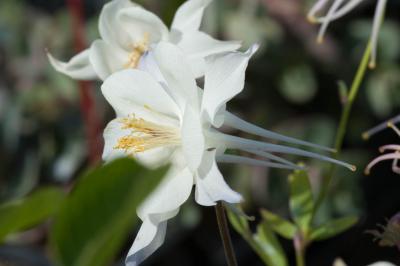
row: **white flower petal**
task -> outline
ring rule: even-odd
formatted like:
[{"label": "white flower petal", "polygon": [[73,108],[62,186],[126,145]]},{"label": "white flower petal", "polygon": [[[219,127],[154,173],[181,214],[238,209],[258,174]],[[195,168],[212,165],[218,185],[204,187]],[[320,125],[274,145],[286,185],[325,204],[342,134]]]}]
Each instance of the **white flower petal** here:
[{"label": "white flower petal", "polygon": [[196,177],[196,191],[195,198],[197,203],[204,206],[208,206],[215,205],[217,201],[224,201],[230,203],[238,203],[242,201],[242,196],[238,193],[232,190],[225,181],[217,166],[214,156],[215,156],[215,150],[207,153],[204,157],[204,159],[199,169],[198,174]]},{"label": "white flower petal", "polygon": [[167,221],[162,222],[154,224],[149,220],[145,220],[142,225],[137,235],[135,240],[128,253],[125,263],[126,266],[137,266],[148,257],[152,254],[163,244],[165,237],[167,226]]},{"label": "white flower petal", "polygon": [[160,42],[155,49],[154,54],[162,74],[168,84],[168,86],[176,101],[183,111],[187,103],[196,108],[198,108],[199,100],[199,91],[193,74],[190,66],[183,51],[177,46],[167,42]]},{"label": "white flower petal", "polygon": [[77,54],[71,58],[69,62],[62,62],[56,59],[49,53],[47,53],[48,58],[52,66],[58,71],[74,79],[83,80],[88,80],[98,78],[89,60],[89,48]]},{"label": "white flower petal", "polygon": [[123,50],[122,50],[115,46],[113,46],[101,40],[96,40],[91,45],[89,58],[92,65],[95,71],[100,78],[104,80],[110,75],[115,72],[124,69],[124,64],[128,62],[128,58],[129,54]]},{"label": "white flower petal", "polygon": [[155,59],[154,57],[154,53],[153,51],[149,51],[142,55],[142,56],[139,62],[137,69],[142,70],[146,72],[151,74],[158,82],[162,83],[166,83],[166,82]]},{"label": "white flower petal", "polygon": [[179,207],[189,198],[193,185],[193,174],[188,168],[180,169],[172,166],[163,180],[158,186],[148,197],[138,210],[138,215],[144,222],[147,218],[154,222],[160,222],[172,218],[177,213],[170,213],[180,208]]},{"label": "white flower petal", "polygon": [[241,43],[236,41],[223,41],[217,40],[213,38],[209,35],[203,32],[197,31],[185,33],[177,44],[189,57],[204,57],[220,53],[227,52],[235,51],[241,47]]},{"label": "white flower petal", "polygon": [[111,45],[116,46],[123,48],[128,49],[132,41],[129,36],[127,32],[122,28],[117,20],[117,13],[121,10],[129,7],[133,7],[138,6],[129,0],[114,0],[104,5],[99,18],[99,30],[101,38],[105,41]]},{"label": "white flower petal", "polygon": [[182,4],[176,12],[173,20],[171,28],[183,32],[198,30],[200,26],[202,19],[205,7],[207,7],[212,0],[189,0]]},{"label": "white flower petal", "polygon": [[221,41],[214,39],[209,35],[199,31],[194,31],[182,35],[177,44],[185,53],[190,63],[191,68],[192,72],[197,79],[205,75],[204,74],[206,69],[205,57],[216,54],[226,52],[233,51],[237,50],[241,46],[240,42],[232,41]]},{"label": "white flower petal", "polygon": [[222,125],[222,119],[216,119],[218,114],[221,114],[224,109],[226,103],[236,95],[242,91],[244,86],[245,72],[250,58],[258,50],[258,45],[253,45],[247,52],[241,53],[237,52],[211,56],[206,59],[206,67],[204,91],[202,102],[202,111],[208,121],[210,121],[214,126],[218,127]]},{"label": "white flower petal", "polygon": [[375,263],[368,265],[371,266],[397,266],[394,264],[389,262],[383,261],[378,261],[380,262],[375,262]]},{"label": "white flower petal", "polygon": [[188,59],[191,69],[191,70],[195,78],[199,78],[203,77],[206,69],[206,65],[205,60],[203,57],[189,57],[188,55]]},{"label": "white flower petal", "polygon": [[106,79],[101,88],[104,96],[113,107],[118,115],[126,117],[126,116],[134,114],[143,119],[152,119],[150,115],[156,116],[160,114],[174,118],[180,117],[180,113],[175,103],[162,87],[159,83],[157,83],[151,75],[142,71],[134,69],[130,69],[117,72]]},{"label": "white flower petal", "polygon": [[184,114],[182,124],[181,132],[182,146],[183,154],[185,155],[185,159],[190,169],[195,172],[199,166],[201,162],[205,148],[205,139],[203,134],[203,130],[201,121],[200,114],[189,105],[187,105]]},{"label": "white flower petal", "polygon": [[132,45],[136,42],[142,42],[145,36],[148,35],[150,43],[153,43],[168,39],[169,32],[168,29],[158,16],[152,13],[139,6],[135,6],[121,10],[118,14],[114,14],[117,18],[119,23],[125,30],[133,41]]}]

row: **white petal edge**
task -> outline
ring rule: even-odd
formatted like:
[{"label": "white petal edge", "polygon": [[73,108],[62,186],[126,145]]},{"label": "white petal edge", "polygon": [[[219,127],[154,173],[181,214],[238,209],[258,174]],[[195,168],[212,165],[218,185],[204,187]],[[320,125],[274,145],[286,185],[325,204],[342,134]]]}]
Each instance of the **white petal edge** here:
[{"label": "white petal edge", "polygon": [[89,48],[72,57],[68,62],[63,62],[56,59],[50,53],[46,53],[51,64],[57,71],[62,73],[74,79],[83,80],[89,80],[96,79],[97,76],[89,60]]},{"label": "white petal edge", "polygon": [[130,36],[127,33],[119,24],[117,20],[117,15],[120,10],[130,7],[134,7],[138,5],[133,3],[129,0],[114,0],[104,5],[99,17],[99,32],[102,39],[111,45],[126,49],[128,49],[131,42]]},{"label": "white petal edge", "polygon": [[193,32],[185,33],[177,44],[186,54],[189,57],[205,57],[216,54],[221,53],[227,52],[231,52],[235,51],[241,47],[241,42],[235,41],[223,41],[217,40],[213,38],[209,35],[203,32],[199,31],[195,31]]},{"label": "white petal edge", "polygon": [[241,195],[230,188],[228,184],[225,181],[220,171],[219,170],[215,160],[215,149],[214,151],[210,151],[205,154],[202,164],[195,179],[196,185],[195,199],[198,204],[205,206],[211,206],[215,205],[217,201],[224,201],[230,203],[240,203],[243,199]]},{"label": "white petal edge", "polygon": [[157,250],[163,243],[165,238],[167,226],[167,220],[159,223],[153,223],[149,220],[145,220],[142,225],[138,233],[134,242],[129,251],[125,261],[125,266],[137,266]]},{"label": "white petal edge", "polygon": [[103,151],[102,158],[105,162],[108,162],[113,160],[117,158],[126,157],[126,153],[121,150],[117,149],[114,149],[118,141],[118,139],[129,134],[129,132],[130,131],[121,129],[121,125],[117,118],[108,123],[103,133],[104,141],[104,147]]},{"label": "white petal edge", "polygon": [[236,50],[241,47],[241,43],[236,41],[220,41],[213,38],[207,34],[199,31],[196,31],[183,34],[177,44],[186,54],[190,64],[192,72],[197,79],[204,76],[206,68],[205,58],[208,56],[226,52],[231,52]]},{"label": "white petal edge", "polygon": [[171,166],[166,176],[158,186],[139,207],[137,212],[139,217],[144,221],[148,219],[154,222],[160,222],[172,218],[172,217],[169,213],[180,208],[179,207],[189,198],[193,185],[193,173],[187,168],[181,169]]},{"label": "white petal edge", "polygon": [[259,46],[257,45],[253,45],[244,53],[234,52],[218,55],[211,56],[206,59],[206,67],[204,91],[202,102],[202,112],[206,119],[212,124],[217,127],[221,126],[224,121],[221,119],[216,119],[218,115],[225,111],[225,104],[244,89],[245,73],[250,58],[257,50]]},{"label": "white petal edge", "polygon": [[118,22],[128,35],[133,42],[131,45],[133,45],[137,42],[142,42],[147,34],[148,35],[150,43],[155,43],[163,40],[167,40],[169,33],[168,29],[159,17],[143,8],[139,6],[134,7],[126,8],[122,10],[116,14]]},{"label": "white petal edge", "polygon": [[202,19],[205,8],[210,4],[212,0],[188,0],[179,7],[175,15],[172,23],[171,28],[183,32],[187,32],[191,31],[198,30],[201,24]]},{"label": "white petal edge", "polygon": [[89,58],[94,70],[101,79],[104,80],[113,73],[123,69],[124,68],[124,64],[128,62],[129,58],[129,54],[123,50],[115,46],[113,46],[102,40],[96,40],[91,44]]}]

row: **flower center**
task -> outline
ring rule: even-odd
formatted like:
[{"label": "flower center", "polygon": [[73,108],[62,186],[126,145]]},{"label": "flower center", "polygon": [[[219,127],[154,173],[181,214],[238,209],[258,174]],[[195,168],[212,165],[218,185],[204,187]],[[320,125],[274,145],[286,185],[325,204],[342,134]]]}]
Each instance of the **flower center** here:
[{"label": "flower center", "polygon": [[173,145],[180,145],[180,135],[179,130],[173,127],[165,126],[156,124],[152,122],[147,121],[141,118],[136,118],[134,114],[120,120],[122,124],[121,128],[125,130],[130,130],[130,134],[119,138],[119,139],[114,149],[120,149],[124,151],[129,154],[133,154],[146,151],[147,150],[159,147]]},{"label": "flower center", "polygon": [[143,39],[131,45],[132,51],[129,55],[128,60],[128,61],[124,66],[124,68],[136,68],[138,65],[141,57],[149,48],[149,35],[148,33],[144,33]]}]

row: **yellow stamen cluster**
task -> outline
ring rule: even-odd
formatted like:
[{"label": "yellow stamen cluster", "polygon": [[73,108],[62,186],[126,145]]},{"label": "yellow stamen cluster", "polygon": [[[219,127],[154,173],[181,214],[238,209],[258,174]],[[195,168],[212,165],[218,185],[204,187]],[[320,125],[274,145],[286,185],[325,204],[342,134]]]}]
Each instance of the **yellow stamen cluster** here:
[{"label": "yellow stamen cluster", "polygon": [[129,56],[128,61],[124,66],[126,68],[136,68],[138,65],[141,57],[149,48],[149,40],[150,38],[148,33],[144,33],[144,36],[142,40],[132,45],[132,51]]},{"label": "yellow stamen cluster", "polygon": [[179,132],[176,128],[165,126],[159,125],[134,116],[134,115],[121,119],[122,126],[121,128],[125,130],[130,130],[130,134],[126,136],[120,138],[114,149],[120,149],[125,151],[126,153],[131,154],[142,152],[151,149],[163,146],[172,145],[179,145],[180,141],[180,137]]}]

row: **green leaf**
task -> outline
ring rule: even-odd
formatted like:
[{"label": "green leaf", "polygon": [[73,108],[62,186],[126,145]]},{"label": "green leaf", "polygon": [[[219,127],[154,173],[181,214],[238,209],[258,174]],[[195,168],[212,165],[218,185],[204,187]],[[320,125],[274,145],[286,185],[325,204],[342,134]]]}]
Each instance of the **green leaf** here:
[{"label": "green leaf", "polygon": [[263,260],[267,265],[272,266],[284,266],[288,265],[287,258],[286,260],[285,254],[282,247],[273,231],[269,227],[268,223],[260,223],[257,227],[257,231],[253,238],[260,248],[264,255]]},{"label": "green leaf", "polygon": [[[250,229],[249,227],[248,220],[245,216],[241,215],[237,212],[234,211],[229,208],[226,208],[228,219],[231,224],[235,230],[245,238],[245,239],[251,235]],[[238,208],[241,210],[239,207]]]},{"label": "green leaf", "polygon": [[319,241],[327,239],[339,234],[348,229],[352,226],[357,223],[358,219],[357,217],[353,216],[348,216],[350,217],[346,217],[333,220],[326,223],[312,230],[311,234],[310,235],[310,239],[313,241]]},{"label": "green leaf", "polygon": [[136,208],[157,185],[166,173],[166,168],[151,171],[139,165],[130,159],[126,158],[116,160],[106,165],[93,170],[80,178],[74,189],[63,205],[54,225],[50,239],[60,266],[97,266],[108,265],[120,250],[130,231],[134,228],[138,221],[136,213]]},{"label": "green leaf", "polygon": [[262,209],[261,212],[263,219],[274,231],[283,237],[289,239],[293,239],[295,235],[297,230],[296,226],[289,221],[273,213],[268,211],[269,210]]},{"label": "green leaf", "polygon": [[273,232],[268,228],[266,224],[263,225],[259,224],[257,228],[257,232],[255,235],[251,232],[247,218],[237,212],[227,209],[228,217],[231,224],[234,228],[247,242],[251,246],[254,251],[266,265],[271,266],[287,266],[287,261],[284,253],[279,242]]},{"label": "green leaf", "polygon": [[338,88],[340,99],[342,104],[345,104],[348,100],[348,92],[349,90],[346,83],[343,81],[341,80],[337,82]]},{"label": "green leaf", "polygon": [[0,207],[0,241],[3,241],[5,237],[12,233],[13,233],[30,228],[42,222],[57,212],[64,198],[64,194],[62,190],[57,188],[52,188],[43,188],[34,192],[31,196],[5,204]]},{"label": "green leaf", "polygon": [[309,180],[308,176],[306,172],[301,170],[297,170],[289,176],[290,192],[290,208],[292,216],[295,222],[304,234],[308,231],[312,217],[314,209],[314,204],[311,186]]}]

